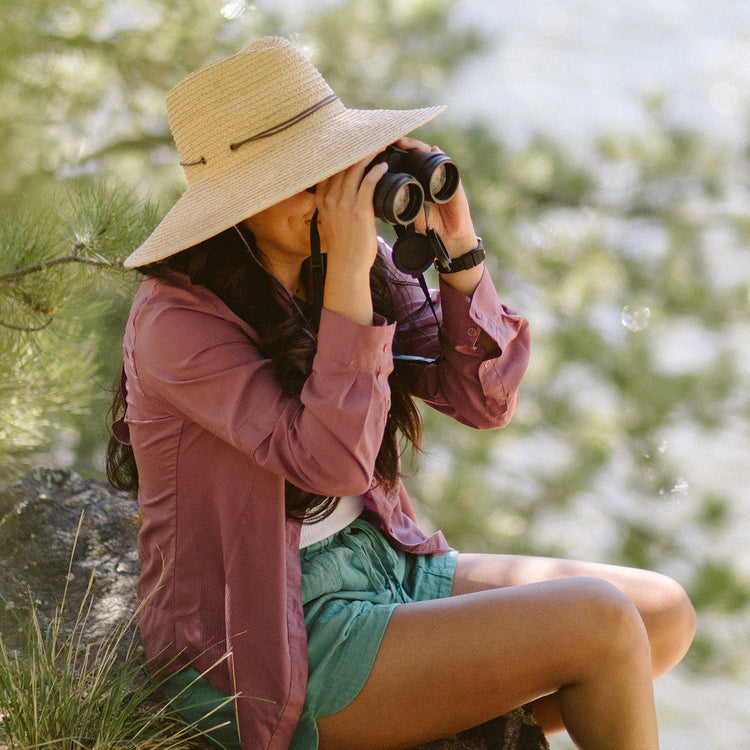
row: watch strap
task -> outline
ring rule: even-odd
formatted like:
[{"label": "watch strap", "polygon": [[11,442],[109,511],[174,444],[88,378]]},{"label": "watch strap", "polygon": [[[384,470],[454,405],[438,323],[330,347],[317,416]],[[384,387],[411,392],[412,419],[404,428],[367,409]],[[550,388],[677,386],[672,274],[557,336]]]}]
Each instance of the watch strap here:
[{"label": "watch strap", "polygon": [[484,261],[486,257],[486,253],[483,247],[481,238],[477,237],[477,247],[470,251],[460,256],[447,260],[443,258],[435,260],[435,266],[441,274],[445,274],[454,273],[470,269],[478,265]]}]

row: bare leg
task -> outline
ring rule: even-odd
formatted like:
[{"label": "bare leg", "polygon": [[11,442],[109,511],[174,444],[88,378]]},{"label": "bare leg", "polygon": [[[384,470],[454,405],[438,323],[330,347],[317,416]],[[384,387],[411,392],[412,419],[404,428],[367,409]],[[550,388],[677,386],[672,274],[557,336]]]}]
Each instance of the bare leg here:
[{"label": "bare leg", "polygon": [[644,622],[630,599],[610,584],[593,578],[570,578],[457,595],[446,599],[402,605],[394,613],[370,675],[361,693],[341,712],[318,720],[323,750],[406,748],[480,724],[518,706],[554,693],[565,725],[575,742],[586,750],[656,750],[658,743],[651,679],[651,660]]},{"label": "bare leg", "polygon": [[[683,658],[689,647],[695,632],[695,613],[683,588],[669,577],[650,571],[619,566],[550,558],[504,555],[476,554],[463,554],[459,556],[453,590],[454,595],[508,586],[579,576],[594,577],[612,584],[626,595],[634,604],[642,617],[649,639],[652,661],[652,675],[656,677],[672,668]],[[565,730],[556,694],[552,694],[536,702],[534,708],[537,720],[548,735]]]}]

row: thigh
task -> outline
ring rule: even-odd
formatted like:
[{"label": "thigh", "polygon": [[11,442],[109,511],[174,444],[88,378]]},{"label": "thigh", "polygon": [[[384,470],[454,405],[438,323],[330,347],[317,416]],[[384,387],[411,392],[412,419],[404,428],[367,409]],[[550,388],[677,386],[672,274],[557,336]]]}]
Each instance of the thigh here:
[{"label": "thigh", "polygon": [[670,578],[651,571],[615,565],[546,557],[496,554],[459,554],[455,574],[452,595],[573,577],[590,577],[608,581],[622,590],[632,598],[641,600],[645,608],[654,609],[660,605],[662,587],[673,584]]},{"label": "thigh", "polygon": [[362,690],[347,707],[335,714],[317,719],[322,748],[333,750],[407,748],[473,727],[576,681],[582,668],[582,662],[608,648],[610,630],[600,617],[610,600],[612,613],[620,609],[625,598],[613,587],[595,579],[569,579],[508,587],[436,600],[403,604],[394,610],[372,670]]},{"label": "thigh", "polygon": [[649,636],[652,653],[654,675],[663,674],[681,660],[689,647],[695,632],[695,613],[683,588],[674,580],[657,572],[616,565],[531,556],[480,554],[459,554],[451,594],[457,595],[499,588],[577,577],[595,578],[613,585],[629,598],[640,613]]}]

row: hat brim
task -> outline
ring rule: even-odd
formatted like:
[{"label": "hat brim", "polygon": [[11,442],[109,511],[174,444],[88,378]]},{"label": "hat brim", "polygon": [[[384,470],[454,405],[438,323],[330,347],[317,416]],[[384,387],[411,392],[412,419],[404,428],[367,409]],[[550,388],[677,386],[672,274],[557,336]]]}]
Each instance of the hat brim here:
[{"label": "hat brim", "polygon": [[164,217],[145,242],[123,262],[128,269],[160,261],[220,233],[251,216],[349,167],[370,155],[381,151],[400,137],[425,124],[445,110],[444,106],[410,110],[358,110],[345,108],[317,123],[311,122],[292,137],[268,138],[262,149],[253,151],[251,160],[240,160],[232,170],[189,187]]}]

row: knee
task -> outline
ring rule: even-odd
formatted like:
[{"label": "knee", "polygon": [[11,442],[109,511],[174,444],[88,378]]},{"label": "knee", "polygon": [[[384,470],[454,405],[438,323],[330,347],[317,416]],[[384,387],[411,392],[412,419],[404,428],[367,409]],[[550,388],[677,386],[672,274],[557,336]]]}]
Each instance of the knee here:
[{"label": "knee", "polygon": [[664,575],[660,575],[661,585],[662,610],[666,619],[673,624],[673,627],[691,640],[694,635],[696,626],[696,614],[692,604],[684,588],[674,580]]},{"label": "knee", "polygon": [[696,629],[696,612],[684,588],[674,580],[664,575],[654,573],[651,581],[654,603],[651,610],[645,618],[649,631],[654,659],[654,672],[660,674],[670,669],[681,660],[688,650],[693,640]]},{"label": "knee", "polygon": [[581,641],[591,657],[621,660],[640,659],[649,655],[649,640],[645,625],[634,603],[615,586],[596,578],[576,578],[576,587],[578,594],[577,603],[581,610],[579,614],[581,625]]}]

